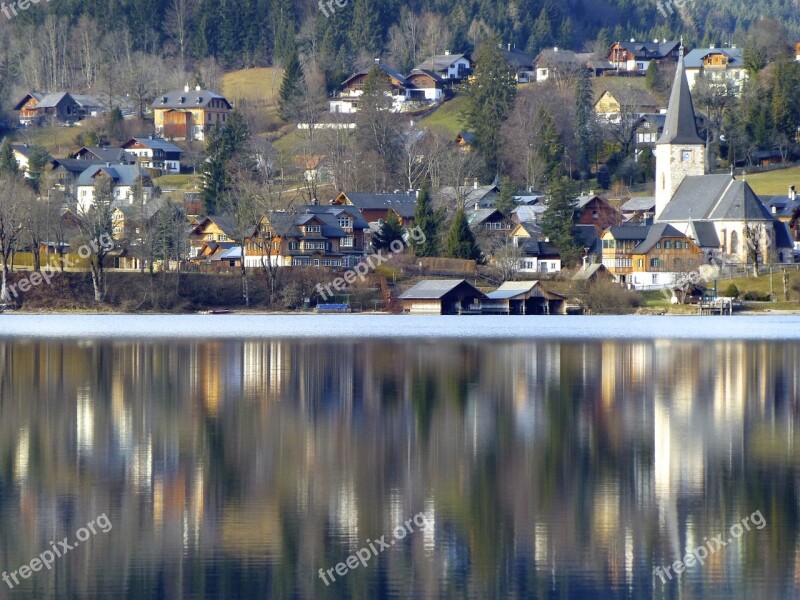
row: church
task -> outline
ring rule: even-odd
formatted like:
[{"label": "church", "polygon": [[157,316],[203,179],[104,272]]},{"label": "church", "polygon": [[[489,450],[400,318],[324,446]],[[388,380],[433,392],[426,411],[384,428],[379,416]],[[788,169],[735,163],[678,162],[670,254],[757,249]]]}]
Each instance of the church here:
[{"label": "church", "polygon": [[731,174],[707,175],[705,144],[698,133],[691,93],[684,69],[682,48],[671,95],[663,133],[655,147],[656,169],[656,222],[670,225],[693,240],[701,249],[706,260],[722,261],[726,264],[752,265],[754,257],[760,264],[793,263],[793,242],[787,226],[772,215],[746,181],[737,179]]}]

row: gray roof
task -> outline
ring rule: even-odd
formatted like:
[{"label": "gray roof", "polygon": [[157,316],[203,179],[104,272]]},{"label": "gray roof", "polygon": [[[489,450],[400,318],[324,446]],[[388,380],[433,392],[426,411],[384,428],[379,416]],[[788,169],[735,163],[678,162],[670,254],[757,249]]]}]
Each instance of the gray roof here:
[{"label": "gray roof", "polygon": [[450,55],[436,55],[426,60],[415,68],[421,70],[446,71],[453,63],[466,58],[464,54],[452,54]]},{"label": "gray roof", "polygon": [[490,185],[486,186],[466,186],[455,188],[448,186],[441,188],[439,192],[440,199],[445,202],[452,202],[463,199],[468,206],[473,205],[477,202],[479,203],[492,194],[496,195],[499,190],[496,185]]},{"label": "gray roof", "polygon": [[673,197],[658,217],[659,222],[683,222],[695,220],[771,221],[773,218],[746,181],[737,180],[729,175],[716,175],[691,176],[684,179]]},{"label": "gray roof", "polygon": [[505,282],[496,290],[487,294],[487,298],[491,300],[498,300],[511,299],[519,297],[527,298],[536,297],[540,298],[546,296],[539,281],[511,281]]},{"label": "gray roof", "polygon": [[663,132],[657,144],[704,144],[697,132],[695,113],[688,81],[685,75],[683,58],[678,63],[670,99],[669,106]]},{"label": "gray roof", "polygon": [[624,225],[608,228],[615,240],[645,241],[650,233],[651,226],[633,225]]},{"label": "gray roof", "polygon": [[458,280],[425,280],[421,281],[399,296],[399,299],[440,299],[457,288],[463,285],[470,286],[479,297],[484,297],[484,294],[475,288],[464,279]]},{"label": "gray roof", "polygon": [[800,199],[794,200],[789,199],[786,195],[781,195],[777,196],[759,196],[762,202],[765,206],[774,216],[779,217],[791,218],[792,215],[795,210],[800,209]]},{"label": "gray roof", "polygon": [[136,160],[123,149],[119,147],[85,147],[77,152],[73,153],[72,157],[77,157],[81,152],[85,150],[92,155],[99,161],[104,162],[109,162],[113,164],[123,163],[127,164],[132,163]]},{"label": "gray roof", "polygon": [[[411,87],[410,85],[404,76],[396,70],[382,63],[376,63],[376,66],[388,76],[391,78],[396,79],[403,87]],[[367,75],[372,67],[371,65],[368,69],[359,71],[353,74],[342,83],[342,86],[345,86],[355,77]]]},{"label": "gray roof", "polygon": [[573,275],[572,279],[578,281],[583,281],[591,279],[598,272],[603,270],[607,270],[605,266],[601,263],[592,263],[584,267],[579,268],[577,272]]},{"label": "gray roof", "polygon": [[729,59],[729,66],[739,67],[743,67],[743,50],[740,48],[696,48],[687,54],[684,58],[685,67],[688,68],[698,69],[703,67],[703,61],[709,54],[725,54]]},{"label": "gray roof", "polygon": [[650,229],[645,240],[635,247],[633,251],[634,254],[645,254],[651,250],[660,240],[666,237],[671,238],[685,238],[686,236],[671,225],[664,223],[658,223],[648,228]]},{"label": "gray roof", "polygon": [[791,232],[788,224],[777,220],[774,220],[774,225],[776,237],[776,247],[794,249],[794,244]]},{"label": "gray roof", "polygon": [[553,258],[560,257],[560,250],[552,243],[531,238],[526,239],[524,238],[518,243],[525,256],[530,257],[551,257]]},{"label": "gray roof", "polygon": [[708,221],[692,221],[690,224],[690,230],[688,233],[700,248],[719,248],[721,244],[714,224]]},{"label": "gray roof", "polygon": [[152,109],[180,109],[205,108],[215,99],[222,100],[231,108],[230,104],[224,96],[208,90],[197,90],[193,89],[188,91],[182,90],[176,90],[167,92],[159,95],[153,103]]},{"label": "gray roof", "polygon": [[411,72],[408,77],[415,75],[423,74],[433,78],[435,82],[440,83],[444,83],[446,80],[439,75],[435,71],[428,69],[415,68]]},{"label": "gray roof", "polygon": [[502,49],[500,51],[504,58],[511,68],[516,70],[525,69],[532,69],[534,65],[534,58],[530,55],[524,52],[514,49],[510,50]]},{"label": "gray roof", "polygon": [[134,141],[139,143],[152,150],[160,150],[169,153],[178,153],[183,154],[183,150],[174,144],[162,138],[146,137],[142,138],[133,138],[124,144],[127,145]]},{"label": "gray roof", "polygon": [[70,173],[77,175],[84,172],[89,167],[95,165],[101,165],[106,163],[103,161],[95,161],[84,159],[67,159],[57,158],[52,160],[55,169],[61,168]]},{"label": "gray roof", "polygon": [[651,42],[620,42],[620,46],[634,55],[636,59],[658,59],[666,57],[678,47],[680,46],[681,41]]},{"label": "gray roof", "polygon": [[136,165],[116,165],[108,166],[104,164],[96,164],[88,167],[78,178],[77,183],[80,186],[92,186],[95,182],[94,178],[101,170],[115,181],[119,185],[124,185],[129,186],[133,185],[141,178],[148,178],[147,173]]},{"label": "gray roof", "polygon": [[44,96],[38,101],[37,108],[54,108],[58,106],[65,98],[73,99],[68,93],[62,92],[58,93],[49,93]]},{"label": "gray roof", "polygon": [[562,49],[551,48],[549,49],[544,49],[535,60],[537,67],[546,66],[554,67],[561,66],[573,68],[579,68],[585,65],[586,61],[571,51]]},{"label": "gray roof", "polygon": [[589,248],[589,252],[597,254],[602,251],[600,238],[598,234],[597,229],[594,225],[575,225],[572,229],[573,236],[578,243],[583,248]]},{"label": "gray roof", "polygon": [[413,218],[416,208],[416,195],[403,193],[399,194],[377,193],[351,193],[345,192],[344,194],[349,201],[355,206],[362,210],[378,210],[391,209],[398,213],[402,218]]},{"label": "gray roof", "polygon": [[632,198],[623,204],[621,208],[622,212],[638,212],[642,211],[646,212],[655,210],[656,201],[654,197],[635,197],[637,198]]},{"label": "gray roof", "polygon": [[501,218],[505,218],[501,211],[491,208],[480,208],[476,210],[467,210],[466,213],[467,220],[471,227],[475,227],[483,223],[488,219],[497,213]]}]

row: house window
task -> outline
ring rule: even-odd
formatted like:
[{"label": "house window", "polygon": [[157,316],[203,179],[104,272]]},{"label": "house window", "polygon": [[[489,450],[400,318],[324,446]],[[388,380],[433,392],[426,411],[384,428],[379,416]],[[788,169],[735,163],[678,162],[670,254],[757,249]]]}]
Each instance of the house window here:
[{"label": "house window", "polygon": [[224,234],[220,234],[218,237],[218,241],[221,242],[227,242],[228,240],[228,239],[227,235]]},{"label": "house window", "polygon": [[658,284],[658,276],[657,274],[653,274],[651,280],[653,285]]},{"label": "house window", "polygon": [[292,250],[297,250],[298,248],[298,243],[294,241],[290,241],[292,242],[289,242],[289,249]]},{"label": "house window", "polygon": [[305,228],[306,233],[320,233],[321,231],[321,226],[319,225],[307,225]]},{"label": "house window", "polygon": [[344,247],[353,247],[354,245],[354,238],[353,236],[349,236],[341,239],[341,246]]},{"label": "house window", "polygon": [[320,266],[320,259],[316,258],[314,260],[314,266]]},{"label": "house window", "polygon": [[637,264],[638,268],[643,268],[644,259],[638,259]]},{"label": "house window", "polygon": [[351,227],[351,219],[347,217],[340,217],[338,221],[340,227],[345,229]]},{"label": "house window", "polygon": [[656,245],[656,249],[661,249],[661,242],[657,242]]},{"label": "house window", "polygon": [[592,216],[595,219],[599,218],[597,217],[599,216],[597,211],[593,211]]},{"label": "house window", "polygon": [[655,268],[659,267],[659,262],[660,262],[658,258],[651,258],[650,261],[650,266],[651,268]]},{"label": "house window", "polygon": [[668,249],[666,250],[672,249],[672,245],[671,241],[667,240],[664,243],[664,249]]}]

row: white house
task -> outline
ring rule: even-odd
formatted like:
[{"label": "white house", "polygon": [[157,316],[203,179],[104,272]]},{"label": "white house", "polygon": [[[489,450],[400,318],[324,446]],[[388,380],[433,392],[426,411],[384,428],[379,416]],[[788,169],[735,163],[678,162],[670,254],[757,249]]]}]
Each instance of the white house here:
[{"label": "white house", "polygon": [[135,156],[139,165],[146,168],[159,169],[165,173],[181,173],[181,157],[184,151],[177,146],[163,139],[151,136],[147,138],[133,138],[121,146],[128,154]]},{"label": "white house", "polygon": [[685,56],[684,61],[686,77],[688,81],[690,90],[694,90],[698,77],[704,75],[711,80],[711,84],[729,81],[734,92],[740,94],[743,84],[748,79],[748,72],[744,65],[743,50],[736,48],[719,48],[711,47],[694,49]]},{"label": "white house", "polygon": [[134,195],[136,186],[140,184],[145,203],[153,198],[153,182],[143,169],[136,165],[107,165],[93,165],[87,168],[78,178],[76,185],[78,197],[78,211],[87,211],[95,202],[95,186],[99,179],[103,177],[110,179],[113,198],[117,201],[127,199],[131,204],[135,200]]},{"label": "white house", "polygon": [[444,55],[436,55],[428,59],[416,67],[415,70],[424,71],[430,71],[436,74],[443,79],[450,80],[461,80],[465,78],[470,74],[471,66],[469,59],[464,54],[452,54],[447,50]]}]

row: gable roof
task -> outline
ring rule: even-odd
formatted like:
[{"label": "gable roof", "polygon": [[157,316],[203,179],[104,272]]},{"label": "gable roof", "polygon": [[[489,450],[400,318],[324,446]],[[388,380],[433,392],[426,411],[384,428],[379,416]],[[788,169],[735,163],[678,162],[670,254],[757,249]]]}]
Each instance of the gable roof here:
[{"label": "gable roof", "polygon": [[430,77],[437,83],[444,83],[447,81],[435,72],[429,69],[424,69],[416,68],[411,71],[407,79],[409,82],[412,76],[419,75],[425,75]]},{"label": "gable roof", "polygon": [[[376,63],[372,66],[377,66],[382,72],[390,78],[396,80],[401,87],[411,87],[410,85],[404,76],[396,70],[382,63]],[[365,70],[361,70],[353,74],[342,83],[342,87],[346,87],[348,83],[356,77],[368,75],[372,65],[370,68]]]},{"label": "gable roof", "polygon": [[595,103],[595,107],[607,93],[622,106],[641,107],[659,107],[659,101],[646,90],[634,87],[619,88],[614,85],[610,85],[601,91]]},{"label": "gable roof", "polygon": [[532,56],[524,52],[514,49],[510,50],[506,49],[499,49],[504,58],[511,68],[519,70],[524,69],[532,69],[534,66],[534,60]]},{"label": "gable roof", "polygon": [[709,248],[718,249],[721,245],[716,229],[713,223],[706,221],[693,221],[689,223],[689,230],[688,234],[700,248]]},{"label": "gable roof", "polygon": [[576,281],[584,281],[590,279],[600,272],[608,270],[602,263],[590,263],[584,267],[580,267],[573,276],[572,279]]},{"label": "gable roof", "polygon": [[620,226],[613,226],[606,230],[606,231],[611,233],[612,237],[617,240],[637,241],[641,242],[647,239],[652,226],[632,225],[624,225]]},{"label": "gable roof", "polygon": [[500,216],[501,219],[506,219],[506,216],[498,210],[493,208],[478,208],[480,209],[466,210],[466,217],[469,224],[473,228],[483,223],[496,214]]},{"label": "gable roof", "polygon": [[121,147],[126,148],[133,145],[134,143],[138,143],[149,149],[156,150],[160,150],[169,153],[175,153],[184,154],[183,150],[174,144],[162,138],[148,137],[141,138],[131,138]]},{"label": "gable roof", "polygon": [[697,69],[704,67],[703,62],[706,57],[713,54],[723,54],[729,58],[728,66],[737,67],[743,67],[743,50],[740,48],[696,48],[684,56],[684,63],[686,68]]},{"label": "gable roof", "polygon": [[440,299],[449,293],[462,286],[468,286],[477,297],[484,299],[486,296],[471,284],[462,278],[461,280],[425,280],[421,281],[399,296],[399,299]]},{"label": "gable roof", "polygon": [[664,223],[657,223],[649,228],[648,237],[633,249],[633,254],[645,254],[651,250],[663,237],[672,237],[685,238],[686,236],[671,225]]},{"label": "gable roof", "polygon": [[26,94],[14,107],[14,110],[21,110],[28,100],[32,98],[37,100],[36,109],[40,108],[44,109],[57,107],[60,103],[66,99],[70,100],[74,102],[74,100],[70,94],[65,92],[47,93],[49,92],[34,92]]},{"label": "gable roof", "polygon": [[685,178],[672,198],[658,217],[660,222],[681,222],[699,220],[769,221],[774,219],[747,182],[735,179],[728,175],[716,175],[690,176]]},{"label": "gable roof", "polygon": [[443,71],[447,70],[456,62],[463,59],[468,60],[464,54],[447,54],[443,55],[436,55],[424,61],[415,68],[421,70]]},{"label": "gable roof", "polygon": [[339,197],[344,197],[353,205],[362,210],[393,210],[404,219],[413,217],[416,209],[416,194],[400,193],[391,194],[387,193],[374,193],[342,192]]},{"label": "gable roof", "polygon": [[655,210],[656,202],[654,197],[635,197],[624,203],[621,208],[622,212],[652,212]]},{"label": "gable roof", "polygon": [[684,70],[684,61],[682,57],[679,62],[672,88],[667,115],[662,134],[656,144],[704,144],[699,136],[697,130],[695,113],[689,85]]},{"label": "gable roof", "polygon": [[77,185],[82,186],[93,186],[95,182],[94,177],[98,175],[101,171],[115,181],[116,185],[131,186],[135,184],[138,180],[150,180],[146,172],[136,165],[115,165],[109,166],[105,164],[94,164],[81,173],[77,181]]},{"label": "gable roof", "polygon": [[134,158],[130,155],[121,147],[85,147],[70,155],[73,158],[75,158],[84,151],[94,157],[97,161],[106,162],[113,164],[128,164],[134,162]]},{"label": "gable roof", "polygon": [[793,238],[788,223],[787,223],[776,220],[773,222],[775,231],[776,247],[793,249],[794,245]]},{"label": "gable roof", "polygon": [[229,109],[233,108],[226,98],[218,93],[207,90],[199,90],[193,89],[188,91],[182,90],[174,90],[158,95],[152,105],[152,109],[178,109],[207,108],[210,104],[212,100],[223,100]]},{"label": "gable roof", "polygon": [[680,46],[681,41],[676,41],[650,42],[639,42],[633,41],[623,42],[619,42],[620,47],[633,54],[636,59],[660,59],[666,57]]}]

